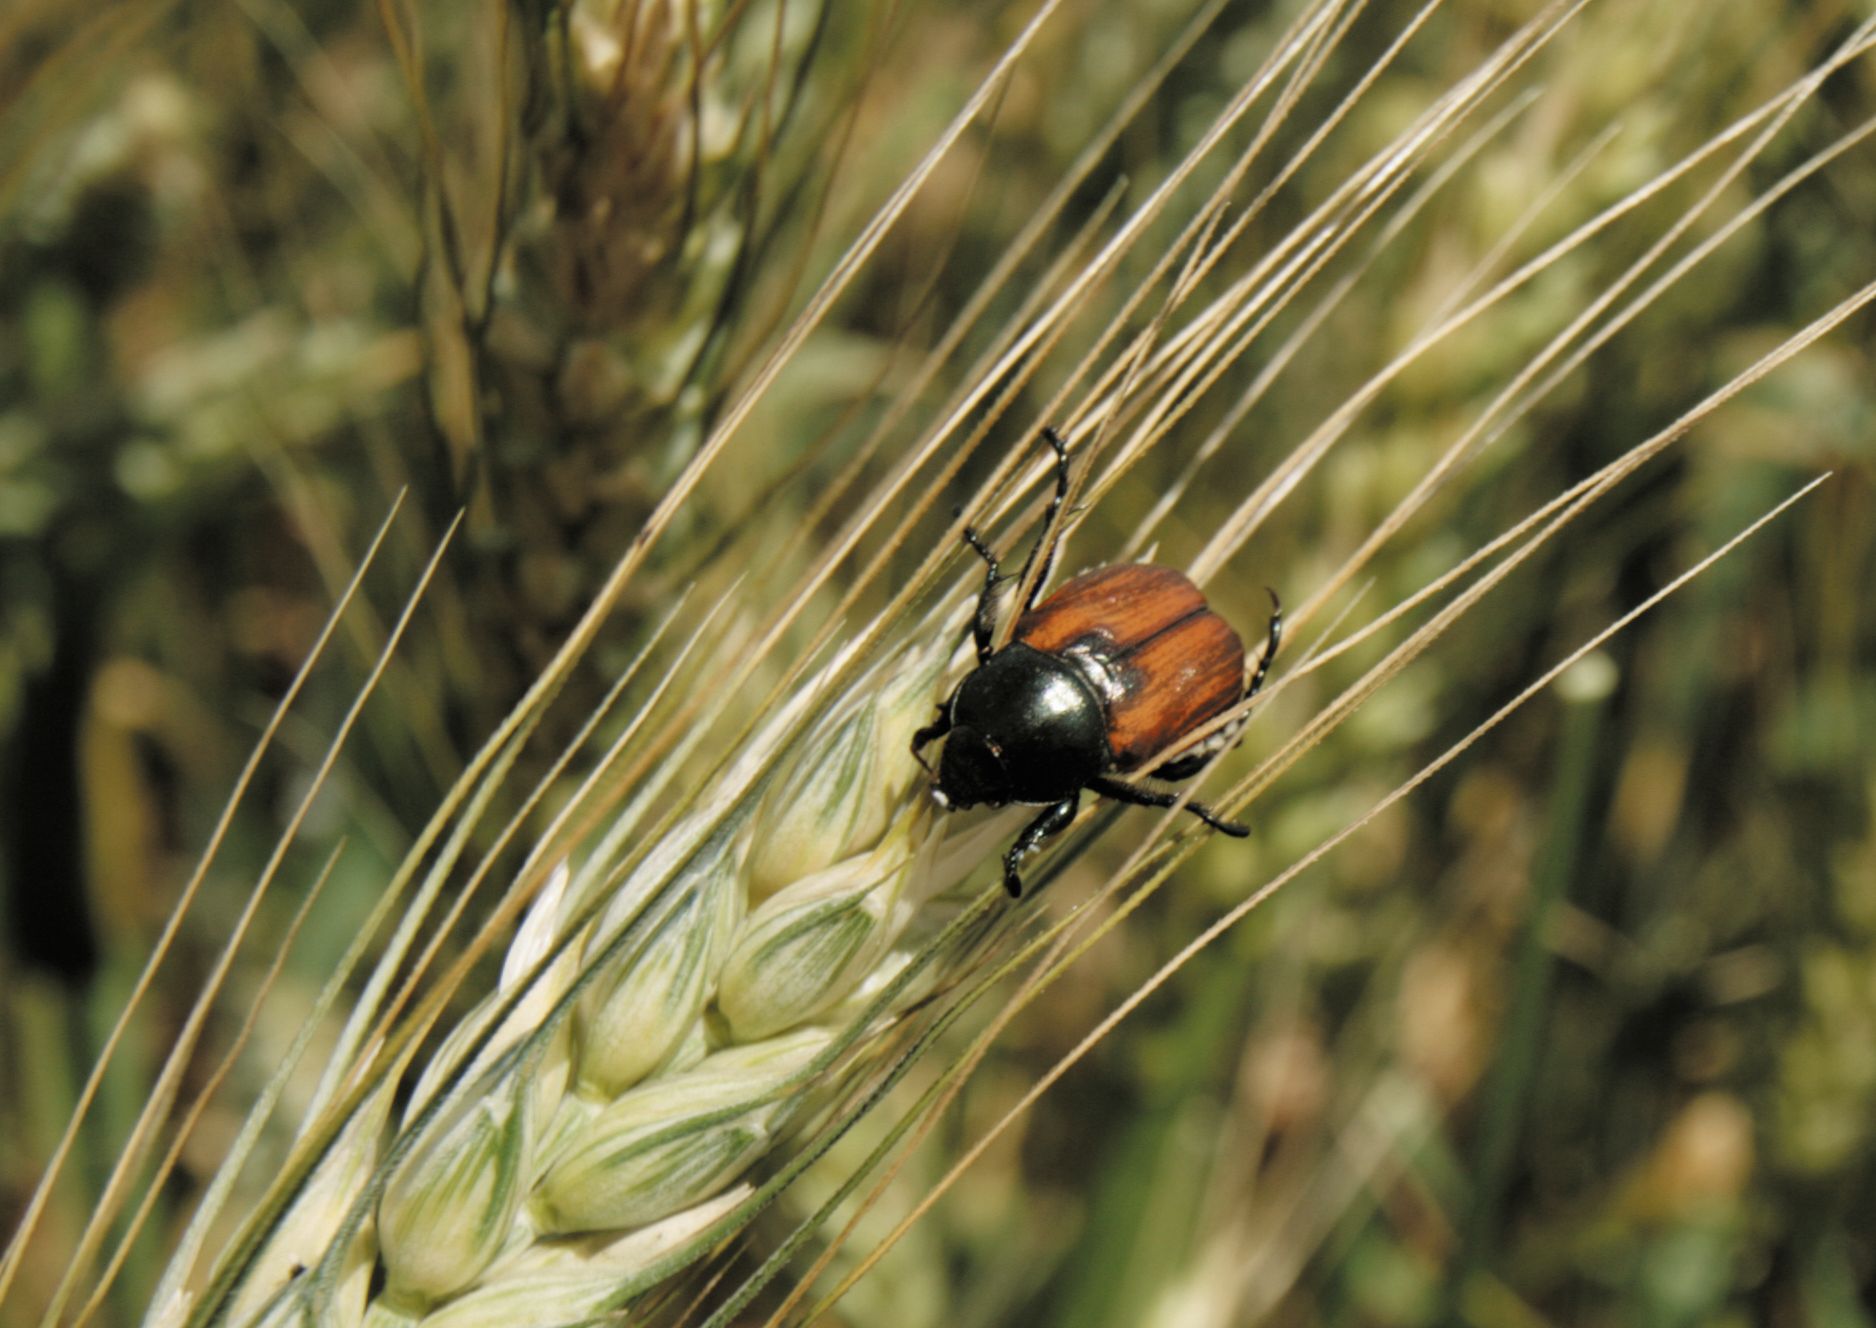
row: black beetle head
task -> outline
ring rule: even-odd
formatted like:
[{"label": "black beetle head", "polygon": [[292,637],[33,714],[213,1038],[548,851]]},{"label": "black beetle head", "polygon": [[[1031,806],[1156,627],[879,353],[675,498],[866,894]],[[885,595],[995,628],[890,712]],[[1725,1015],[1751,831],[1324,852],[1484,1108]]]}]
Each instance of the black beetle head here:
[{"label": "black beetle head", "polygon": [[1000,749],[983,734],[970,726],[958,726],[947,737],[940,761],[936,793],[942,804],[950,809],[961,809],[984,804],[1001,805],[1011,800],[1010,778],[1004,766]]},{"label": "black beetle head", "polygon": [[1093,688],[1080,677],[1072,663],[1017,643],[996,654],[961,682],[946,709],[952,725],[941,757],[935,794],[942,805],[954,809],[980,805],[1001,806],[1012,802],[1047,804],[1069,796],[1101,774],[1110,764],[1104,709]]}]

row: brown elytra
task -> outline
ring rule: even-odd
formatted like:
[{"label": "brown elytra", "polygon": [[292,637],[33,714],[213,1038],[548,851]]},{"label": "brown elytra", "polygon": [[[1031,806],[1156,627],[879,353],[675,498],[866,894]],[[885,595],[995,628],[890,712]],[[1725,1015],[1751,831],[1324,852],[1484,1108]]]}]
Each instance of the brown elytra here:
[{"label": "brown elytra", "polygon": [[1012,639],[1045,653],[1062,655],[1078,665],[1103,701],[1115,770],[1132,771],[1200,725],[1236,705],[1244,695],[1245,652],[1239,636],[1226,621],[1210,609],[1199,587],[1178,570],[1145,564],[1104,566],[1071,579],[1017,621]]}]

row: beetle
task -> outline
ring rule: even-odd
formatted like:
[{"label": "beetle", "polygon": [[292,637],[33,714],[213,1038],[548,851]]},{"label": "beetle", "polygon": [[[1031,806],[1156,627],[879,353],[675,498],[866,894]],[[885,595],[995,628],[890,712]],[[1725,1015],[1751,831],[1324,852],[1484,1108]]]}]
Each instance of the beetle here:
[{"label": "beetle", "polygon": [[[1037,604],[1061,540],[1056,518],[1069,490],[1068,444],[1047,425],[1040,433],[1056,455],[1055,490],[1019,581],[1030,583],[1007,644],[995,649],[997,587],[1005,580],[997,557],[976,531],[966,526],[962,537],[988,568],[971,625],[978,666],[959,682],[932,723],[913,735],[911,752],[934,779],[931,796],[944,809],[1025,804],[1043,806],[1003,856],[1004,886],[1012,898],[1022,895],[1021,860],[1073,821],[1084,790],[1137,806],[1166,808],[1178,803],[1180,795],[1141,786],[1124,777],[1147,766],[1159,752],[1260,691],[1282,640],[1282,609],[1274,590],[1265,649],[1247,686],[1243,642],[1189,578],[1175,569],[1146,564],[1107,565],[1079,574]],[[1242,721],[1152,773],[1172,782],[1190,777],[1241,734]],[[1242,838],[1250,831],[1189,800],[1184,808],[1224,834]],[[938,739],[946,740],[935,773],[922,752]]]}]

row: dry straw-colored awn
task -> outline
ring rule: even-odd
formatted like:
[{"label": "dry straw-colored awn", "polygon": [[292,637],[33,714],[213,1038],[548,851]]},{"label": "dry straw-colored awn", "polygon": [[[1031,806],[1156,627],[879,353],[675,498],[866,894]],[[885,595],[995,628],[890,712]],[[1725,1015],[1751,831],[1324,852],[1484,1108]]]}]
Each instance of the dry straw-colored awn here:
[{"label": "dry straw-colored awn", "polygon": [[[275,1179],[237,1222],[229,1206],[294,1067],[280,1068],[168,1263],[147,1323],[553,1325],[603,1321],[729,1322],[863,1185],[878,1193],[1003,1027],[1043,986],[1148,897],[1197,842],[1172,811],[1154,821],[1103,893],[1136,887],[1105,917],[1004,903],[986,864],[1009,838],[1009,817],[946,817],[929,802],[907,744],[965,660],[958,638],[969,573],[955,577],[959,521],[927,544],[921,519],[1025,384],[1047,384],[1045,416],[1074,438],[1086,506],[1118,488],[1204,399],[1231,393],[1184,476],[1135,528],[1128,555],[1148,549],[1197,475],[1407,223],[1532,106],[1521,81],[1585,6],[1547,4],[1355,165],[1267,251],[1243,261],[1245,237],[1440,8],[1406,13],[1372,65],[1300,136],[1294,119],[1364,13],[1362,4],[1305,4],[1175,164],[1131,208],[1101,212],[1031,287],[935,410],[922,397],[1121,130],[1218,14],[1208,5],[1146,76],[890,410],[880,433],[919,406],[926,424],[820,559],[774,602],[731,583],[709,611],[673,610],[693,631],[679,646],[660,628],[531,794],[514,797],[515,767],[548,706],[688,501],[914,199],[1008,84],[1057,8],[1039,7],[696,448],[536,685],[489,742],[386,892],[292,1053],[299,1058],[328,1018],[343,1024]],[[1867,24],[1770,100],[1508,271],[1506,261],[1551,200],[1540,196],[1371,381],[1255,477],[1191,565],[1201,582],[1220,573],[1383,392],[1424,357],[1693,173],[1708,179],[1635,260],[1533,354],[1348,559],[1305,591],[1292,622],[1317,622],[1414,514],[1583,360],[1771,203],[1867,135],[1867,124],[1741,203],[1734,188],[1791,116],[1873,40]],[[562,337],[587,338],[591,312],[650,280],[664,258],[691,103],[662,83],[682,45],[655,4],[570,9],[566,71],[595,81],[587,105],[634,106],[659,131],[605,175],[589,136],[546,163],[564,210],[519,245],[561,293]],[[1677,420],[1348,635],[1323,641],[1270,694],[1428,605],[1439,606],[1248,774],[1205,794],[1226,815],[1239,811],[1590,505],[1719,406],[1863,307],[1865,288],[1790,338]],[[856,1270],[856,1278],[1028,1104],[1188,958],[1524,701],[1527,692],[1424,771],[1234,906],[1112,1013],[993,1126]],[[756,1267],[736,1263],[737,1240],[794,1180],[889,1096],[902,1113],[865,1160]],[[970,518],[1014,529],[1040,468],[1012,449],[984,482]],[[477,888],[518,856],[523,864],[460,956],[438,946]],[[609,402],[620,346],[589,342],[560,403]],[[101,1225],[75,1260],[53,1314],[96,1310],[83,1281],[105,1238]],[[127,1158],[153,1147],[188,1046],[182,1047]],[[962,1051],[941,1038],[990,990],[1000,1004]],[[833,1239],[776,1315],[789,1321],[842,1241]],[[893,1093],[938,1045],[950,1057],[919,1094]],[[643,664],[663,679],[627,716],[617,710]],[[718,724],[709,697],[763,696]],[[897,591],[875,616],[856,611],[891,573]],[[0,1271],[3,1298],[36,1207]],[[100,1211],[127,1203],[128,1161]],[[495,805],[523,805],[491,832]]]}]

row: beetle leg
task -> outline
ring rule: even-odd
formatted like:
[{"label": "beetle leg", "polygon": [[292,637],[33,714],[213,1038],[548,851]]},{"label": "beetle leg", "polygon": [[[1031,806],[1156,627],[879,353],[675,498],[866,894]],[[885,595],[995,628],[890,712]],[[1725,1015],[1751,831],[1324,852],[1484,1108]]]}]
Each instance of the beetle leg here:
[{"label": "beetle leg", "polygon": [[1198,750],[1164,764],[1152,771],[1152,778],[1170,782],[1181,782],[1197,774],[1207,766],[1219,752],[1240,742],[1247,717],[1240,717],[1209,740]]},{"label": "beetle leg", "polygon": [[1055,529],[1056,519],[1069,491],[1070,467],[1066,442],[1052,426],[1044,425],[1040,433],[1055,453],[1057,461],[1055,490],[1042,521],[1036,544],[1026,559],[1020,581],[1029,585],[1029,590],[1018,616],[1033,609],[1043,587],[1049,578],[1060,542],[1059,531]]},{"label": "beetle leg", "polygon": [[1001,580],[999,559],[973,528],[966,526],[963,531],[963,537],[969,546],[986,564],[986,575],[973,621],[973,638],[979,664],[987,662],[993,652],[993,640],[995,625],[994,590]]},{"label": "beetle leg", "polygon": [[[1015,616],[1019,617],[1033,608],[1052,569],[1060,539],[1053,527],[1069,490],[1070,469],[1066,443],[1052,426],[1043,426],[1042,435],[1056,453],[1057,463],[1055,491],[1044,515],[1037,541],[1026,558],[1018,584],[1029,583],[1029,594]],[[973,527],[966,526],[962,533],[967,544],[986,563],[986,575],[972,626],[973,638],[979,663],[987,662],[993,653],[996,622],[994,590],[1002,580],[999,558]]]},{"label": "beetle leg", "polygon": [[1247,701],[1256,696],[1261,689],[1281,643],[1283,627],[1283,615],[1281,603],[1275,591],[1267,587],[1267,591],[1272,601],[1273,609],[1268,625],[1267,642],[1256,670],[1242,698]]},{"label": "beetle leg", "polygon": [[952,727],[952,723],[948,707],[940,705],[937,717],[933,723],[918,730],[913,736],[911,742],[911,752],[929,776],[934,773],[931,766],[922,755],[922,749],[930,743],[948,734]]},{"label": "beetle leg", "polygon": [[1004,857],[1004,885],[1011,898],[1021,898],[1022,884],[1018,869],[1021,860],[1036,849],[1043,840],[1065,829],[1073,820],[1078,809],[1080,794],[1078,790],[1064,799],[1047,807],[1021,832]]},{"label": "beetle leg", "polygon": [[[1175,782],[1189,778],[1199,772],[1217,752],[1236,745],[1242,738],[1248,715],[1241,715],[1195,751],[1164,764],[1153,772],[1154,778]],[[1241,698],[1241,702],[1247,702],[1260,693],[1281,643],[1283,630],[1282,606],[1275,591],[1266,588],[1274,606],[1269,620],[1267,641],[1254,673]]]},{"label": "beetle leg", "polygon": [[[1091,782],[1089,786],[1093,791],[1127,804],[1146,807],[1169,808],[1179,802],[1180,794],[1150,790],[1109,777],[1101,777]],[[1186,801],[1184,808],[1215,829],[1232,837],[1247,837],[1250,832],[1248,827],[1222,819],[1206,805],[1197,801]]]}]

